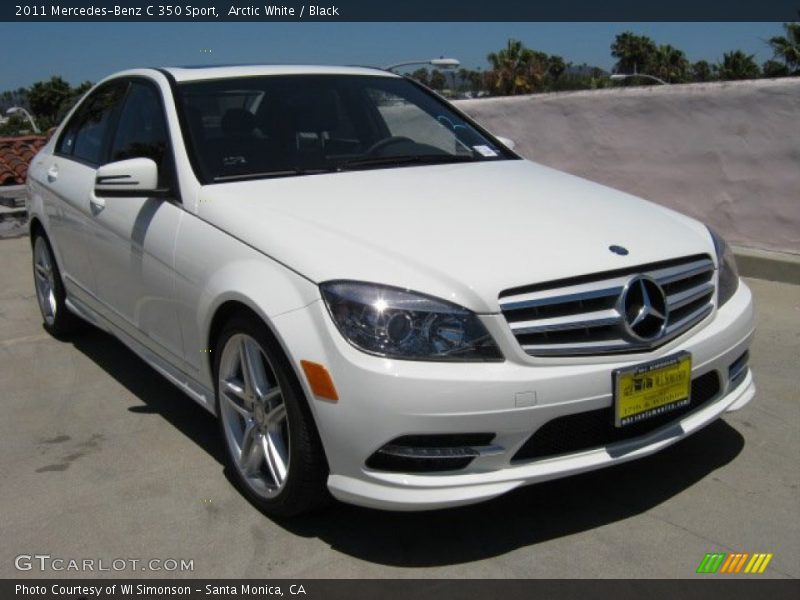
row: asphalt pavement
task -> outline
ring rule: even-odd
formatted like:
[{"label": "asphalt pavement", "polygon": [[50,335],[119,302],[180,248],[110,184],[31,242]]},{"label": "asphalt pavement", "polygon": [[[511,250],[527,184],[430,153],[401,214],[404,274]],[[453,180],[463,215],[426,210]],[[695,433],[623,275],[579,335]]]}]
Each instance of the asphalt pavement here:
[{"label": "asphalt pavement", "polygon": [[[774,555],[764,574],[749,577],[800,577],[800,405],[797,382],[800,363],[800,286],[748,279],[756,298],[758,327],[750,358],[759,392],[753,402],[658,455],[602,471],[528,487],[486,504],[419,514],[381,512],[339,504],[312,515],[285,521],[271,520],[257,511],[233,488],[222,465],[222,451],[215,420],[113,338],[94,329],[70,341],[55,341],[42,328],[33,290],[28,239],[0,240],[0,394],[3,412],[0,433],[0,577],[92,577],[92,572],[32,568],[20,571],[29,561],[18,556],[49,555],[51,560],[93,560],[95,569],[121,558],[126,568],[94,573],[98,576],[298,578],[383,577],[459,578],[692,577],[707,552],[768,552]],[[141,570],[151,559],[163,561],[192,561],[192,571]]]}]

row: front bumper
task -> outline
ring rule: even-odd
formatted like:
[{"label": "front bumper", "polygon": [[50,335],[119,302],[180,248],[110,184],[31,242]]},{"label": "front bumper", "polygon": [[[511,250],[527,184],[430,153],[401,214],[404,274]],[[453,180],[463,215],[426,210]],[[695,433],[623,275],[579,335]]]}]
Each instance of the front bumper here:
[{"label": "front bumper", "polygon": [[[685,437],[718,418],[724,412],[741,408],[752,399],[756,390],[749,370],[734,383],[729,380],[729,367],[748,349],[753,333],[752,293],[743,282],[733,297],[698,326],[658,350],[646,354],[593,358],[533,359],[521,352],[501,314],[480,317],[498,342],[507,360],[501,363],[437,363],[390,360],[367,355],[350,346],[335,329],[321,301],[276,318],[275,325],[294,361],[308,360],[324,364],[330,370],[340,398],[337,404],[318,400],[310,402],[330,465],[329,489],[336,498],[354,504],[392,510],[422,510],[467,504],[499,496],[517,487],[625,462],[653,453]],[[512,457],[538,428],[557,417],[612,407],[611,371],[685,350],[692,354],[692,378],[717,371],[721,392],[699,408],[641,436],[602,447],[523,462],[512,462]],[[407,435],[495,432],[492,445],[503,450],[479,456],[462,470],[425,474],[389,472],[367,468],[367,458],[392,439]],[[307,397],[314,397],[304,380]]]}]

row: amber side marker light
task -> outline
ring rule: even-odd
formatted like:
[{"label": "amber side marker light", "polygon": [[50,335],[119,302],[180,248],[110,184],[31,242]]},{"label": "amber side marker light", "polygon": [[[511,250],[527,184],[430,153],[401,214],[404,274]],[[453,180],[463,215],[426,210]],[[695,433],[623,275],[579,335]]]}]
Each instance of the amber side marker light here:
[{"label": "amber side marker light", "polygon": [[301,360],[300,362],[306,377],[315,396],[335,402],[338,401],[338,395],[329,372],[323,365],[311,361]]}]

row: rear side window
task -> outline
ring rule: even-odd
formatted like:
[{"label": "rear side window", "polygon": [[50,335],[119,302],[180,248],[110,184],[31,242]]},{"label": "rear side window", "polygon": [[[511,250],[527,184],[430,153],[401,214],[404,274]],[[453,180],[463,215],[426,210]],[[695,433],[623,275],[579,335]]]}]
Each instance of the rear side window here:
[{"label": "rear side window", "polygon": [[91,94],[84,102],[67,125],[57,145],[56,152],[93,165],[100,165],[103,161],[103,150],[107,136],[110,132],[110,125],[113,117],[124,95],[128,83],[122,82],[113,82],[100,88]]}]

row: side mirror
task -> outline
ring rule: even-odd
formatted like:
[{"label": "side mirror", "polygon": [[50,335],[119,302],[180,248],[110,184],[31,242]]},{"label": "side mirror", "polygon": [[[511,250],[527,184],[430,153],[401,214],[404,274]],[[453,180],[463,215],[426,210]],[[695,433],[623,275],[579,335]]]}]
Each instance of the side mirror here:
[{"label": "side mirror", "polygon": [[99,197],[162,197],[170,194],[168,190],[158,188],[158,167],[152,159],[146,158],[134,158],[125,160],[109,163],[98,168],[96,174],[95,195]]},{"label": "side mirror", "polygon": [[495,136],[498,141],[499,141],[509,149],[514,150],[516,145],[514,141],[512,139],[505,137],[499,136]]}]

